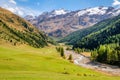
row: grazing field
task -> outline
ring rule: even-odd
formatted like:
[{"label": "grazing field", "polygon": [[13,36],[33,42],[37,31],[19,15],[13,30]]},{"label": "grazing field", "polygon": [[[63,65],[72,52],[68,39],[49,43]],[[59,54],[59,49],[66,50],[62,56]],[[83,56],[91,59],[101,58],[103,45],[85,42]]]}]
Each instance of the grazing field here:
[{"label": "grazing field", "polygon": [[20,46],[2,45],[1,43],[0,48],[0,80],[120,80],[120,77],[115,76],[111,76],[97,72],[84,68],[77,66],[64,59],[62,59],[53,46],[42,48],[41,49],[35,48],[30,47],[25,45]]}]

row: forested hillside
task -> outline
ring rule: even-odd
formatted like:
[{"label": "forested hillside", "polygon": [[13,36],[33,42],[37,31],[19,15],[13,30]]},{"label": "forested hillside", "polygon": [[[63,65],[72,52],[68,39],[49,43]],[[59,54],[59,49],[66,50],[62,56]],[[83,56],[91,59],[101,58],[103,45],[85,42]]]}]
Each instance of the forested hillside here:
[{"label": "forested hillside", "polygon": [[[101,22],[97,24],[92,27],[91,27],[84,29],[79,30],[74,32],[63,38],[58,42],[66,42],[67,44],[71,44],[71,45],[75,44],[78,40],[80,40],[87,35],[93,32],[99,31],[99,30],[103,28],[107,25],[108,25],[110,21],[109,18],[107,22],[104,22],[104,20]],[[112,21],[111,20],[111,22],[112,22]]]},{"label": "forested hillside", "polygon": [[100,29],[98,26],[99,30],[95,32],[93,32],[90,34],[84,37],[79,41],[77,41],[77,43],[73,46],[76,47],[85,48],[89,49],[93,49],[98,47],[102,44],[103,45],[104,44],[119,43],[120,43],[120,16],[118,16],[114,18],[109,19],[111,20],[109,21],[107,20],[103,22],[107,23],[108,21],[108,23],[109,24],[105,25],[101,23],[100,25],[106,26],[105,27]]}]

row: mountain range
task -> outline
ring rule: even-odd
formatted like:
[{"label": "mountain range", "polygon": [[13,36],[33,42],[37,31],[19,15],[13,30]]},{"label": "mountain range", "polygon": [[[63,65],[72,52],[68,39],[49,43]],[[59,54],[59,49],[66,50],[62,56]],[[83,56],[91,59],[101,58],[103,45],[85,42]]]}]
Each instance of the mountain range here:
[{"label": "mountain range", "polygon": [[105,19],[106,19],[116,16],[120,14],[120,9],[117,9],[112,7],[108,7],[100,6],[101,7],[88,8],[80,10],[73,11],[63,10],[65,9],[54,10],[50,12],[45,12],[40,15],[35,17],[30,15],[25,16],[26,21],[27,20],[35,26],[40,30],[44,31],[44,32],[50,36],[57,37],[64,37],[75,31],[85,28],[87,28],[94,25],[95,24]]}]

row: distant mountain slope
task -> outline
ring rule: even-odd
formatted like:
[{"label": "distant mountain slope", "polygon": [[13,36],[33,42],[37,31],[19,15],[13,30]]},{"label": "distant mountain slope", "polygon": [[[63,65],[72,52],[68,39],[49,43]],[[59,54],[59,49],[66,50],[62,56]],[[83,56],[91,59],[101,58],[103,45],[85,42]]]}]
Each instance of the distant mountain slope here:
[{"label": "distant mountain slope", "polygon": [[64,37],[71,33],[80,29],[82,29],[92,26],[97,23],[105,19],[110,18],[114,16],[118,16],[116,15],[120,14],[120,9],[116,9],[112,7],[106,7],[100,6],[102,7],[87,8],[87,9],[72,11],[68,11],[63,9],[51,11],[52,12],[46,12],[42,14],[37,17],[33,18],[32,16],[28,16],[24,18],[26,19],[32,23],[32,24],[36,26],[41,30],[42,30],[49,35],[55,37]]},{"label": "distant mountain slope", "polygon": [[100,30],[101,29],[105,28],[109,23],[113,22],[113,20],[110,19],[104,20],[96,24],[95,25],[88,28],[82,29],[74,32],[65,37],[58,41],[61,42],[66,42],[68,44],[73,45],[78,41],[82,39],[84,37],[94,32],[96,32]]},{"label": "distant mountain slope", "polygon": [[66,40],[64,38],[63,42],[65,40],[67,42],[68,40],[68,43],[70,39],[71,41],[69,42],[75,46],[73,47],[78,47],[83,48],[92,49],[96,48],[101,44],[118,43],[120,43],[120,15],[118,16],[116,16],[116,17],[105,20],[97,24],[90,28],[81,30],[73,33],[74,34],[70,34],[73,35],[74,36],[70,36],[70,35],[66,38]]},{"label": "distant mountain slope", "polygon": [[0,40],[2,40],[2,39],[10,42],[15,45],[20,44],[26,44],[36,47],[45,47],[43,46],[47,45],[47,39],[46,35],[38,30],[32,25],[23,19],[16,15],[2,8],[0,8]]}]

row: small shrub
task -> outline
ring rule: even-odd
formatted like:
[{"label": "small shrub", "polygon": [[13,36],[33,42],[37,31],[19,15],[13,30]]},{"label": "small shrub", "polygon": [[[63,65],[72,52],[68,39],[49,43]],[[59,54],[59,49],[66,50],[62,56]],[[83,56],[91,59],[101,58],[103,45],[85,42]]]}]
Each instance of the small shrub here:
[{"label": "small shrub", "polygon": [[72,58],[72,54],[70,54],[68,60],[72,61],[73,57]]},{"label": "small shrub", "polygon": [[69,72],[65,71],[66,72],[62,72],[62,74],[71,74]]},{"label": "small shrub", "polygon": [[81,76],[82,75],[78,73],[77,76]]},{"label": "small shrub", "polygon": [[83,74],[83,76],[87,76],[87,74]]}]

